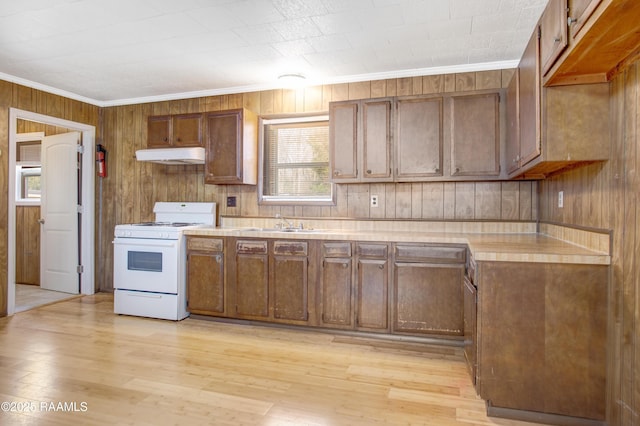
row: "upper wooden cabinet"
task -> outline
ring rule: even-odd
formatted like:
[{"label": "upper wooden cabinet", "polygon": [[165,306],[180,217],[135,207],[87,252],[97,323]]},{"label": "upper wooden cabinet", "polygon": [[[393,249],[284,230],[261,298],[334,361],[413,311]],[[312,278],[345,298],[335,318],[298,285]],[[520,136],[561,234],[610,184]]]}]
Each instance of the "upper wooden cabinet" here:
[{"label": "upper wooden cabinet", "polygon": [[[529,42],[507,92],[509,96],[507,118],[510,128],[506,151],[509,155],[506,159],[510,177],[517,177],[533,179],[543,178],[554,172],[579,164],[608,159],[609,120],[609,85],[605,83],[542,87],[540,79],[540,54],[537,34],[534,33]],[[514,130],[513,126],[517,126],[518,130]]]},{"label": "upper wooden cabinet", "polygon": [[[569,26],[568,45],[544,75],[543,85],[558,85],[603,82],[609,81],[626,63],[633,61],[640,47],[640,33],[637,29],[640,18],[640,2],[636,0],[568,0],[568,7],[569,11],[564,23]],[[560,6],[553,4],[557,0],[552,0],[540,21],[543,26],[543,37],[545,37],[545,22],[554,20],[552,15],[547,16],[547,11],[551,14],[559,13]],[[553,31],[549,31],[549,37],[553,37]],[[557,2],[565,3],[567,0],[561,0]]]},{"label": "upper wooden cabinet", "polygon": [[504,138],[504,108],[502,100],[503,89],[489,90],[406,97],[337,102],[330,104],[330,163],[333,182],[400,182],[446,180],[483,180],[500,178],[500,153]]},{"label": "upper wooden cabinet", "polygon": [[432,177],[441,177],[443,173],[444,115],[443,98],[439,96],[404,99],[397,100],[397,129],[395,142],[396,154],[396,169],[395,178],[399,181],[409,181]]},{"label": "upper wooden cabinet", "polygon": [[205,118],[206,124],[205,184],[257,184],[257,145],[258,125],[257,116],[252,112],[246,109],[236,109],[223,111],[207,113]]},{"label": "upper wooden cabinet", "polygon": [[379,99],[337,102],[330,104],[330,154],[331,174],[333,182],[343,182],[392,181],[391,158],[391,146],[392,100],[388,98]]},{"label": "upper wooden cabinet", "polygon": [[570,38],[575,39],[585,24],[602,0],[568,0],[568,20],[567,20],[569,27]]},{"label": "upper wooden cabinet", "polygon": [[[541,88],[539,58],[539,32],[536,28],[526,47],[516,72],[512,78],[508,91],[510,98],[508,102],[510,108],[507,112],[509,124],[517,120],[517,133],[511,128],[510,139],[506,141],[507,151],[511,157],[507,157],[506,161],[510,172],[518,170],[523,166],[541,154],[541,103],[540,99]],[[517,100],[517,105],[514,101],[515,96]]]},{"label": "upper wooden cabinet", "polygon": [[497,177],[500,173],[500,143],[501,139],[500,100],[500,93],[492,92],[473,95],[451,96],[451,165],[450,176],[490,176]]},{"label": "upper wooden cabinet", "polygon": [[568,45],[567,26],[567,0],[550,0],[547,5],[540,20],[540,48],[541,54],[542,74],[545,75]]},{"label": "upper wooden cabinet", "polygon": [[148,117],[147,130],[147,146],[151,148],[186,147],[203,146],[202,129],[202,113],[187,114],[155,116]]}]

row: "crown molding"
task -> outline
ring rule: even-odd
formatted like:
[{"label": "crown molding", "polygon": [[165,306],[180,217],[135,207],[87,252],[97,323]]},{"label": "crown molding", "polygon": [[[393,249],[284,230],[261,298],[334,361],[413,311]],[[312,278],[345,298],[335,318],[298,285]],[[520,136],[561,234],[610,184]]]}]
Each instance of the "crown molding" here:
[{"label": "crown molding", "polygon": [[[142,97],[108,100],[99,100],[83,96],[76,93],[49,86],[36,82],[0,72],[0,79],[71,99],[79,101],[100,107],[107,107],[118,106],[203,97],[225,95],[268,90],[282,89],[281,83],[249,85],[197,91],[157,95]],[[485,71],[514,68],[518,67],[519,60],[510,60],[482,63],[412,69],[344,76],[322,79],[309,79],[306,86],[337,84],[423,76],[445,74]]]}]

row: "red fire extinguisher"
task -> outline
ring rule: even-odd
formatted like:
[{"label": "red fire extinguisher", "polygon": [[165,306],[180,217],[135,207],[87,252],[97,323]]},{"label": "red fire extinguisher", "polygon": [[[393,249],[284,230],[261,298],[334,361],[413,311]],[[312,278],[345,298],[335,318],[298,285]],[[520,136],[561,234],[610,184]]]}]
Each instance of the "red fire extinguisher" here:
[{"label": "red fire extinguisher", "polygon": [[97,167],[98,171],[98,176],[103,178],[107,177],[107,171],[106,158],[107,152],[105,148],[99,143],[96,147],[97,152],[96,153],[96,162],[98,163]]}]

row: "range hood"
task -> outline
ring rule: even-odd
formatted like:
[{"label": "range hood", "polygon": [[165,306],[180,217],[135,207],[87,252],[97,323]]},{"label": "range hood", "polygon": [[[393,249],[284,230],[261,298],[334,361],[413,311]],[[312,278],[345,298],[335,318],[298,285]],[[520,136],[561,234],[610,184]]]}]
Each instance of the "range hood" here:
[{"label": "range hood", "polygon": [[177,165],[194,164],[204,164],[205,158],[205,151],[203,147],[186,147],[184,148],[167,148],[145,149],[136,151],[136,157],[138,161],[145,161],[168,165],[173,164]]}]

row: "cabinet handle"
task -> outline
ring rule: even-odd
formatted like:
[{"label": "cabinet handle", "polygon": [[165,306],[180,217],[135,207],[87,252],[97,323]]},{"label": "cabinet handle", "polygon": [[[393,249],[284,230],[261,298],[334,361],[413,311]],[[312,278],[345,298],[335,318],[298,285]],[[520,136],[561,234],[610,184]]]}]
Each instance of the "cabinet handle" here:
[{"label": "cabinet handle", "polygon": [[570,26],[578,21],[578,19],[576,18],[568,17],[568,25]]}]

